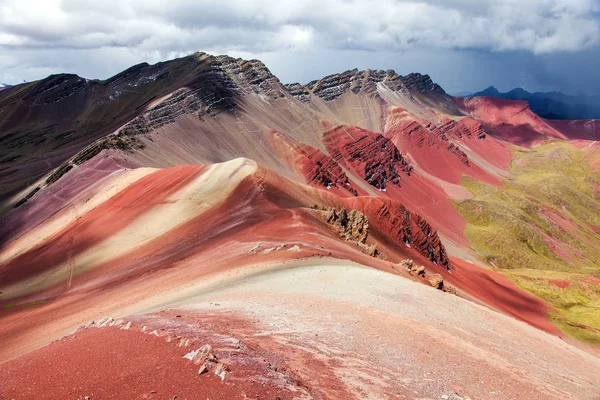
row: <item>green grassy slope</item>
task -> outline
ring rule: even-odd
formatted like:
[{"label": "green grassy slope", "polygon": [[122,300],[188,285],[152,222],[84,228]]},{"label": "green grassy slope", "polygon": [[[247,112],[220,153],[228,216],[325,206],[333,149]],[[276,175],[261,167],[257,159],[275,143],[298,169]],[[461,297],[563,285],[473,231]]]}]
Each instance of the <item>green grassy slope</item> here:
[{"label": "green grassy slope", "polygon": [[600,183],[600,174],[591,169],[587,154],[566,142],[556,141],[534,149],[513,148],[512,178],[505,181],[502,187],[496,187],[465,177],[462,184],[474,194],[474,199],[457,202],[456,207],[467,221],[466,234],[474,248],[492,265],[500,269],[520,287],[544,299],[556,309],[550,316],[564,331],[581,340],[600,345],[600,261],[600,195],[594,186]]}]

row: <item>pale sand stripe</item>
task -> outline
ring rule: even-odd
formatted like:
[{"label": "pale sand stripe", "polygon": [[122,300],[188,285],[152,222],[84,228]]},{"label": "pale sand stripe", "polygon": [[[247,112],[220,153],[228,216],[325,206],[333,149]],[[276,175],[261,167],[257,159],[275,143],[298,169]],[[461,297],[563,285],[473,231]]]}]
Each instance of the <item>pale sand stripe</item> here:
[{"label": "pale sand stripe", "polygon": [[[102,185],[93,189],[94,192],[90,198],[86,199],[89,194],[85,196],[80,196],[76,199],[72,200],[72,206],[67,205],[55,215],[29,231],[17,239],[11,242],[0,254],[0,264],[4,264],[16,257],[38,246],[57,233],[76,221],[78,217],[87,213],[101,204],[105,202],[140,179],[157,170],[152,168],[137,168],[139,169],[119,171],[110,175]],[[53,195],[49,193],[45,195]]]},{"label": "pale sand stripe", "polygon": [[138,218],[134,222],[112,236],[94,246],[76,257],[71,266],[68,262],[57,266],[44,273],[1,289],[0,299],[12,298],[38,291],[68,280],[83,273],[124,255],[142,246],[222,202],[232,193],[242,180],[257,170],[257,165],[252,161],[245,159],[236,159],[224,163],[212,165],[208,170],[188,185],[168,198],[164,204],[160,204]]}]

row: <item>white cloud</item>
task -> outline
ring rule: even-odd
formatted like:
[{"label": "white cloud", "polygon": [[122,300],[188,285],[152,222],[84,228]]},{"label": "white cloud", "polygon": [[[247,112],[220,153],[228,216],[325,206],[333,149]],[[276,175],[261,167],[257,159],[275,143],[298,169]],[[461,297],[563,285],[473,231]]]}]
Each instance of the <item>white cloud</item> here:
[{"label": "white cloud", "polygon": [[371,50],[406,50],[418,45],[450,48],[482,48],[500,51],[509,50],[526,50],[538,53],[579,50],[596,43],[599,37],[598,2],[593,0],[550,0],[404,1],[380,0],[376,2],[352,0],[330,0],[326,2],[314,0],[232,1],[216,0],[130,1],[52,0],[3,0],[0,4],[0,45],[10,46],[94,48],[140,46],[148,50],[186,50],[189,46],[202,47],[218,44],[225,48],[232,47],[252,52],[280,50],[286,48],[311,44],[326,48],[345,48],[350,37],[353,46]]},{"label": "white cloud", "polygon": [[600,0],[326,0],[163,0],[0,0],[0,51],[7,56],[0,58],[0,79],[32,70],[73,65],[69,60],[75,57],[108,57],[114,60],[100,60],[100,66],[112,63],[122,65],[123,60],[150,61],[166,58],[170,54],[184,54],[199,50],[221,53],[265,54],[271,52],[300,51],[311,48],[325,51],[360,50],[379,52],[403,52],[417,49],[486,50],[499,52],[524,51],[539,54],[581,51],[596,45],[600,38]]}]

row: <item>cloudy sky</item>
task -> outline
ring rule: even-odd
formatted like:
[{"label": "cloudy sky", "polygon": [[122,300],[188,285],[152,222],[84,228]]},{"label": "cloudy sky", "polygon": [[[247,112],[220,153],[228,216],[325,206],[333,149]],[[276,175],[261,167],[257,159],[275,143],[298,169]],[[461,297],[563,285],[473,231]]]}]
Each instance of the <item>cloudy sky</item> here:
[{"label": "cloudy sky", "polygon": [[517,86],[532,90],[560,90],[570,93],[600,93],[600,0],[261,0],[0,0],[0,82],[12,84],[42,78],[52,73],[71,72],[89,78],[106,78],[134,64],[144,61],[151,63],[200,51],[261,59],[284,82],[306,82],[324,75],[354,68],[393,69],[402,74],[413,72],[428,73],[448,91],[479,90],[492,84],[505,91]]}]

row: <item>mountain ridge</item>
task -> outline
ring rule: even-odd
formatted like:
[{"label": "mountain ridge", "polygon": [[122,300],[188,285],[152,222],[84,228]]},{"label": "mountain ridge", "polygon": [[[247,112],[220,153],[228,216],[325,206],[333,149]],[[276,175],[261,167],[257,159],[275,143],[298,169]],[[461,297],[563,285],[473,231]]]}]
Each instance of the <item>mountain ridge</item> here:
[{"label": "mountain ridge", "polygon": [[522,88],[516,88],[504,93],[501,92],[492,85],[482,91],[471,94],[465,97],[473,97],[486,96],[505,99],[516,100],[523,100],[528,101],[533,111],[540,116],[547,119],[596,119],[600,118],[600,96],[579,96],[567,95],[557,91],[547,92],[529,92]]}]

